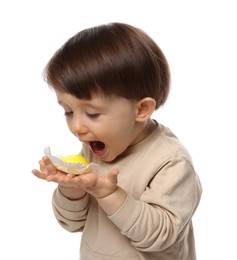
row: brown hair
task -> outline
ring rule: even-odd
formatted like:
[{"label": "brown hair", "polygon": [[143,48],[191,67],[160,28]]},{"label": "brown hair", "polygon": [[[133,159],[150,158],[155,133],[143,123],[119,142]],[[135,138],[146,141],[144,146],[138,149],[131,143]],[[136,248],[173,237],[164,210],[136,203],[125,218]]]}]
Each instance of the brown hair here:
[{"label": "brown hair", "polygon": [[156,43],[143,31],[128,24],[116,23],[111,23],[86,29],[80,32],[68,40],[52,57],[45,68],[44,75],[46,82],[54,89],[69,93],[80,99],[91,99],[93,94],[102,93],[107,96],[112,95],[116,95],[131,99],[139,100],[145,97],[153,97],[156,101],[156,108],[165,103],[169,92],[170,80],[169,65],[163,53]]}]

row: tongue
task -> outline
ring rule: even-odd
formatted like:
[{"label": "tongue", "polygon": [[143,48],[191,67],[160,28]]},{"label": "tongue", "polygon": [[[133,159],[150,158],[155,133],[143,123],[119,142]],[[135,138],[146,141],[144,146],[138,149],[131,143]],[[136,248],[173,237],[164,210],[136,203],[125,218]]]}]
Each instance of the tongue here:
[{"label": "tongue", "polygon": [[97,141],[92,142],[91,143],[90,142],[91,148],[96,155],[100,156],[104,154],[104,150],[105,146],[104,143]]}]

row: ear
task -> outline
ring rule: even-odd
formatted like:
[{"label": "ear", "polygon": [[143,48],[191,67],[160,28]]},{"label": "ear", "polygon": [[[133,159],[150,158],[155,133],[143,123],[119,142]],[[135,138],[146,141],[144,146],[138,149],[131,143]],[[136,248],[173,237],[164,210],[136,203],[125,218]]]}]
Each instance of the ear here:
[{"label": "ear", "polygon": [[139,122],[144,122],[148,120],[154,111],[155,110],[156,102],[153,98],[147,97],[142,99],[138,101],[137,100],[136,121]]}]

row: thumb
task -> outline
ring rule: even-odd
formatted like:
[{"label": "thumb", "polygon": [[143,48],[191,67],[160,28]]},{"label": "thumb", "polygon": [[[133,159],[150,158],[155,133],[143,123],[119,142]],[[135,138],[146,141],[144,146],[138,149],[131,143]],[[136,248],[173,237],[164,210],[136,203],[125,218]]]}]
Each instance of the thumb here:
[{"label": "thumb", "polygon": [[113,183],[117,183],[117,175],[119,174],[119,170],[114,168],[114,169],[111,170],[108,175],[108,179]]}]

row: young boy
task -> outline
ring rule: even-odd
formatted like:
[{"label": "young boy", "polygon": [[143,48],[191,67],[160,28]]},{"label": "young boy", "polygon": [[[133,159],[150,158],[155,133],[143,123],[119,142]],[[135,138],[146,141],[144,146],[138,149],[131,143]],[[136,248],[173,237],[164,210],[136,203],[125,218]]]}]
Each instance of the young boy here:
[{"label": "young boy", "polygon": [[55,92],[59,105],[63,107],[69,129],[83,144],[81,153],[88,161],[98,163],[100,175],[93,172],[76,176],[58,171],[46,155],[39,161],[40,169],[32,172],[39,178],[58,183],[58,187],[53,194],[53,207],[56,218],[62,227],[71,232],[83,231],[80,250],[80,260],[106,259],[131,260],[145,259],[152,260],[196,260],[192,218],[201,197],[201,185],[194,169],[190,155],[172,132],[167,128],[151,118],[152,113],[165,103],[169,92],[170,78],[167,60],[158,45],[142,30],[126,24],[114,23],[83,30],[67,41],[50,60],[45,70],[45,79]]}]

